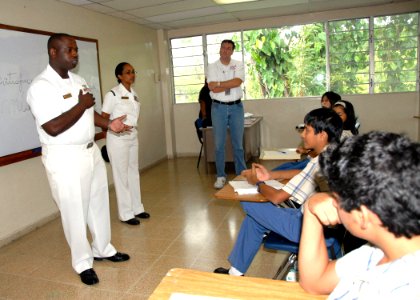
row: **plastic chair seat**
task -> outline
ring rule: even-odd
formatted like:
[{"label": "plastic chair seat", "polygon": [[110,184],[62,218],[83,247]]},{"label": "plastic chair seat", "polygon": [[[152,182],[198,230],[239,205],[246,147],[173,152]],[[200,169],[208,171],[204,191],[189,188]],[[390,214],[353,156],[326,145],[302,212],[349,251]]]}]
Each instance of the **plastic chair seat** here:
[{"label": "plastic chair seat", "polygon": [[[273,279],[277,279],[278,278],[283,279],[291,267],[296,262],[299,249],[299,244],[288,240],[285,238],[274,232],[270,232],[265,238],[263,242],[264,248],[269,249],[283,251],[288,252],[288,258],[279,266],[278,270]],[[339,240],[335,237],[328,237],[325,239],[330,259],[335,259],[342,256],[341,251],[341,246]]]}]

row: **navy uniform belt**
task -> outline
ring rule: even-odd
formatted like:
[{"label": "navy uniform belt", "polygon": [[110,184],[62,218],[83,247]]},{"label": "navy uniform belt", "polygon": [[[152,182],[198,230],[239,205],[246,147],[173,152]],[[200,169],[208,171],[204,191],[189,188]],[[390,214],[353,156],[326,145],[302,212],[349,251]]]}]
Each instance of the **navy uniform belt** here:
[{"label": "navy uniform belt", "polygon": [[213,99],[213,102],[216,103],[224,105],[230,105],[237,104],[241,102],[241,99],[236,100],[234,101],[224,102],[217,100]]}]

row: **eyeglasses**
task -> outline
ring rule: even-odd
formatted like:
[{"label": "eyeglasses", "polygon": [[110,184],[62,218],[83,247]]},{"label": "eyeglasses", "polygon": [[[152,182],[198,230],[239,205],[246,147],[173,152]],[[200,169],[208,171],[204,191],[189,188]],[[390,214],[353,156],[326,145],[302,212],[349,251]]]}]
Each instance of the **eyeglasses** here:
[{"label": "eyeglasses", "polygon": [[137,74],[137,71],[133,70],[132,71],[128,71],[123,73],[124,74],[128,74],[126,75],[133,74]]}]

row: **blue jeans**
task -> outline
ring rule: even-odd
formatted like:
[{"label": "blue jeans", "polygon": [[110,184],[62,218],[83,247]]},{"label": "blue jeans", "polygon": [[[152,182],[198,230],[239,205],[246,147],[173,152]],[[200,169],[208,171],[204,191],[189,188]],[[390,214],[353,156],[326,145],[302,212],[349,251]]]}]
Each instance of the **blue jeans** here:
[{"label": "blue jeans", "polygon": [[296,162],[290,162],[282,164],[272,169],[272,171],[287,170],[291,170],[296,169],[303,170],[306,166],[310,160],[311,159],[306,158],[306,159]]},{"label": "blue jeans", "polygon": [[280,208],[269,202],[262,203],[248,202],[241,202],[242,207],[247,214],[242,224],[236,241],[233,249],[228,259],[232,266],[241,272],[246,273],[255,256],[260,248],[265,233],[269,231],[273,231],[291,241],[298,243],[300,239],[302,220],[303,215],[300,209],[286,208]]},{"label": "blue jeans", "polygon": [[242,101],[239,104],[227,105],[216,103],[212,103],[212,120],[215,148],[215,154],[217,177],[226,177],[225,168],[225,146],[227,131],[229,126],[233,151],[235,171],[238,176],[242,171],[246,169],[246,166],[244,158],[243,139],[244,133],[244,111]]}]

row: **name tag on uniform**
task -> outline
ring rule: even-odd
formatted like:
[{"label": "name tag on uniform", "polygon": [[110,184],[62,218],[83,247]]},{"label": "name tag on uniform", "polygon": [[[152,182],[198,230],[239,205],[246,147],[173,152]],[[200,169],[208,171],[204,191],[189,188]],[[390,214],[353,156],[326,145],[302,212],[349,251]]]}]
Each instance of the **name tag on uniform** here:
[{"label": "name tag on uniform", "polygon": [[63,95],[63,99],[67,99],[72,97],[72,94],[70,93],[66,93],[68,94]]},{"label": "name tag on uniform", "polygon": [[122,96],[121,99],[126,100],[130,99],[129,98],[128,96]]}]

